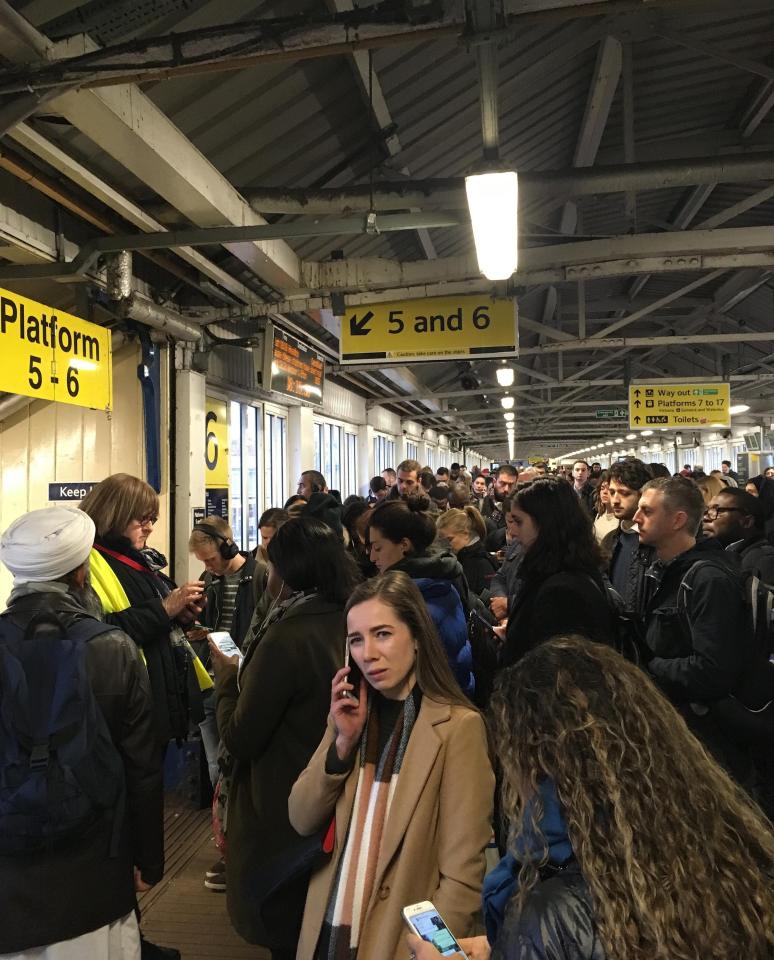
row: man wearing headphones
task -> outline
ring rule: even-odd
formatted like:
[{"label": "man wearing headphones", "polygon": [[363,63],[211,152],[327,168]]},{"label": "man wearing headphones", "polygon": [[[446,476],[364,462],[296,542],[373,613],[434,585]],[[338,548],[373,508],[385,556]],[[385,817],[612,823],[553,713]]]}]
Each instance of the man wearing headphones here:
[{"label": "man wearing headphones", "polygon": [[[200,618],[205,627],[196,631],[196,638],[189,632],[189,637],[205,663],[209,662],[206,634],[216,631],[227,631],[241,649],[252,618],[255,599],[253,579],[256,571],[256,559],[251,553],[241,553],[233,538],[233,530],[221,517],[211,516],[194,526],[189,539],[189,549],[206,568],[203,576],[205,605]],[[211,782],[215,786],[220,772],[218,762],[219,738],[215,716],[216,698],[213,687],[203,695],[204,720],[199,724]],[[207,888],[219,892],[226,891],[225,862],[221,857],[206,873],[204,882]]]},{"label": "man wearing headphones", "polygon": [[254,603],[253,579],[256,565],[254,557],[248,553],[241,553],[233,539],[233,532],[225,520],[217,516],[210,516],[194,527],[189,540],[189,549],[205,567],[204,582],[205,607],[201,619],[211,630],[226,631],[230,633],[235,643],[241,647],[252,618]]}]

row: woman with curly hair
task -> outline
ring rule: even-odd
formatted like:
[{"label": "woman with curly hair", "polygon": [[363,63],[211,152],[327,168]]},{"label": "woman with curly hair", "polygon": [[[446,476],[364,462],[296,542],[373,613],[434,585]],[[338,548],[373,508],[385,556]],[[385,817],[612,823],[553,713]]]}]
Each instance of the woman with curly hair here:
[{"label": "woman with curly hair", "polygon": [[[494,738],[503,773],[503,806],[510,823],[509,855],[487,879],[483,896],[488,937],[462,942],[471,960],[702,960],[770,960],[774,953],[774,832],[757,807],[704,750],[673,707],[638,669],[608,648],[573,637],[557,637],[539,646],[502,674],[493,698]],[[417,960],[438,959],[429,945],[410,940]]]}]

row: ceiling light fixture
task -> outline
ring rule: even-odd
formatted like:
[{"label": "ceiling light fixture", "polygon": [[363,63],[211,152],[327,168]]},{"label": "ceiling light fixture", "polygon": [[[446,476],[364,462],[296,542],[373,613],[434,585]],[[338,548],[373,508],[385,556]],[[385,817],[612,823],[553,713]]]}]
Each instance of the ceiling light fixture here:
[{"label": "ceiling light fixture", "polygon": [[641,431],[641,436],[644,437],[648,437],[653,435],[653,431],[651,430],[645,430]]},{"label": "ceiling light fixture", "polygon": [[506,421],[510,422],[514,420],[515,416],[516,415],[512,412],[504,412],[503,416]]},{"label": "ceiling light fixture", "polygon": [[513,171],[489,171],[465,177],[465,184],[479,268],[486,278],[492,280],[505,280],[510,278],[518,267],[518,175]]},{"label": "ceiling light fixture", "polygon": [[498,384],[503,387],[510,387],[514,381],[514,372],[513,368],[506,366],[499,366],[496,370],[496,376]]},{"label": "ceiling light fixture", "polygon": [[501,398],[501,406],[506,410],[511,410],[514,405],[514,397],[507,395]]},{"label": "ceiling light fixture", "polygon": [[628,441],[635,440],[636,438],[636,434],[632,433],[628,434],[627,434],[625,439]]},{"label": "ceiling light fixture", "polygon": [[729,411],[730,415],[737,415],[748,412],[750,410],[750,406],[746,404],[738,404],[730,406]]}]

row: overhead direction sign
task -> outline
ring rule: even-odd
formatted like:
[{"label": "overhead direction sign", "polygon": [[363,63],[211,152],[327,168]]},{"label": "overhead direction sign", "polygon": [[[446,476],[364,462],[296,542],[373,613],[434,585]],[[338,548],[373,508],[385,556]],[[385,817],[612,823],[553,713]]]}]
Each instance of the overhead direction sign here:
[{"label": "overhead direction sign", "polygon": [[629,388],[629,420],[631,429],[658,427],[677,429],[687,428],[702,429],[730,427],[730,385],[726,382],[709,382],[703,383],[664,381],[656,381],[649,383],[632,384]]},{"label": "overhead direction sign", "polygon": [[341,364],[393,361],[421,361],[437,359],[460,359],[511,356],[518,354],[517,307],[515,299],[496,299],[486,296],[468,295],[457,297],[447,297],[387,302],[348,308],[342,319],[340,346]]},{"label": "overhead direction sign", "polygon": [[3,359],[0,390],[15,394],[108,411],[112,408],[112,360],[111,333],[107,329],[0,288],[0,349]]},{"label": "overhead direction sign", "polygon": [[620,420],[627,419],[628,415],[628,411],[626,407],[615,407],[613,408],[604,408],[596,409],[595,414],[596,419],[611,419]]}]

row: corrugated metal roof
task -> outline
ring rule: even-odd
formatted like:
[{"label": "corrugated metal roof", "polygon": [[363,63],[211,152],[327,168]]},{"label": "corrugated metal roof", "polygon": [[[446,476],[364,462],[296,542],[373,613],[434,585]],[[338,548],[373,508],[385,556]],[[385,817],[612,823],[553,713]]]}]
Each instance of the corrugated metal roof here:
[{"label": "corrugated metal roof", "polygon": [[[479,91],[474,53],[458,42],[446,39],[418,45],[388,47],[374,52],[374,68],[403,149],[397,157],[387,159],[350,61],[344,55],[297,63],[275,62],[235,72],[174,79],[144,86],[147,94],[233,184],[243,191],[262,186],[321,187],[367,182],[371,170],[377,181],[386,172],[394,179],[405,166],[416,179],[463,175],[481,156]],[[635,157],[652,157],[669,139],[713,138],[745,148],[737,131],[741,112],[764,81],[739,68],[650,33],[662,23],[686,37],[753,60],[768,62],[774,43],[774,11],[729,8],[725,12],[697,10],[660,22],[658,13],[609,21],[587,17],[526,28],[500,46],[500,121],[502,158],[520,171],[564,169],[572,165],[601,38],[609,29],[633,40]],[[59,37],[88,28],[103,43],[166,30],[222,22],[225,17],[258,19],[273,14],[327,9],[320,0],[268,4],[237,0],[226,5],[198,0],[164,0],[163,4],[86,2],[48,22]],[[579,200],[579,234],[602,237],[668,228],[692,191],[679,188],[638,193],[634,225],[626,219],[622,194]],[[389,235],[309,238],[290,242],[303,259],[322,259],[338,248],[348,257],[378,256],[410,260],[424,256],[415,231]],[[147,187],[78,132],[43,120],[34,120],[45,133],[141,204],[159,201]],[[525,245],[549,242],[562,214],[556,203],[542,202],[523,208],[520,217]],[[609,163],[623,157],[623,97],[620,83],[600,145],[600,156]],[[718,184],[694,219],[694,225],[757,192],[756,185]],[[469,226],[429,231],[438,256],[469,254],[473,243]],[[653,275],[637,302],[655,300],[696,279],[696,274]],[[587,283],[588,299],[627,298],[632,280],[623,278]],[[646,335],[663,329],[663,315],[686,316],[689,310],[670,307],[625,328],[627,334]],[[730,226],[771,225],[774,199],[738,216]],[[754,322],[771,322],[769,290],[747,301],[745,309]],[[449,372],[450,365],[431,363],[416,368],[423,381],[436,384]],[[682,350],[655,352],[665,370],[690,363]],[[601,356],[584,353],[565,356],[564,371],[580,369]],[[248,282],[248,272],[221,249],[207,252]],[[543,294],[524,300],[524,314],[541,319]],[[774,116],[770,114],[753,138],[764,143],[774,135]],[[698,290],[696,300],[709,300],[723,278]],[[597,313],[589,310],[590,330],[596,317],[616,318],[616,310]],[[558,359],[545,356],[541,369],[555,371]],[[522,331],[522,344],[537,343],[537,334]],[[558,313],[569,330],[574,322],[562,314]],[[462,395],[461,404],[482,402]],[[562,296],[570,301],[574,291],[565,288]],[[22,10],[26,0],[14,0]]]}]

